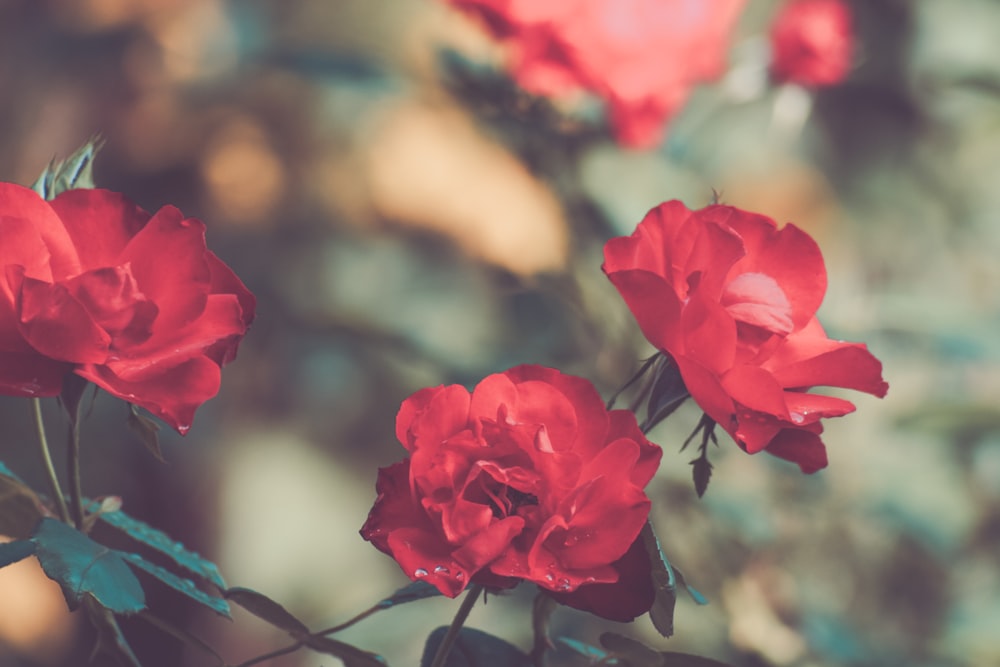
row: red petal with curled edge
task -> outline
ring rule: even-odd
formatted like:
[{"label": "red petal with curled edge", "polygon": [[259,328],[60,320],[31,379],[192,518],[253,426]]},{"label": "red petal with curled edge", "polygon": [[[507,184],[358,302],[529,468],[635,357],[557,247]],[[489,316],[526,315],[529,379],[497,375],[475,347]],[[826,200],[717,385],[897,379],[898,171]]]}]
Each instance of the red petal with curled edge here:
[{"label": "red petal with curled edge", "polygon": [[76,368],[76,374],[92,382],[117,397],[140,406],[161,418],[183,435],[190,429],[196,409],[218,393],[221,380],[221,372],[219,366],[209,358],[198,356],[158,373],[146,373],[141,380],[128,381],[116,376],[107,366],[85,365]]},{"label": "red petal with curled edge", "polygon": [[547,591],[549,595],[562,604],[591,613],[612,621],[629,622],[649,611],[653,603],[655,595],[652,583],[650,562],[641,538],[635,540],[625,554],[611,565],[619,572],[618,582],[607,584],[590,584],[581,586],[573,593],[559,593]]},{"label": "red petal with curled edge", "polygon": [[803,473],[811,474],[827,466],[828,460],[825,446],[818,434],[804,429],[784,429],[774,437],[768,445],[765,451],[775,456],[798,464]]}]

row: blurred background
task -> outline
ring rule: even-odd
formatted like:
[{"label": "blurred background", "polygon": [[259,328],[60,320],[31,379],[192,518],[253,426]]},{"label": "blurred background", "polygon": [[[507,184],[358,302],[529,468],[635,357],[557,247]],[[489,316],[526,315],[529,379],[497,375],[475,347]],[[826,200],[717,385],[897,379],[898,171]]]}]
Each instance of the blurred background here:
[{"label": "blurred background", "polygon": [[[649,489],[666,554],[711,604],[678,603],[675,638],[660,640],[646,618],[624,627],[563,609],[552,620],[557,633],[593,643],[609,627],[661,648],[714,657],[741,667],[978,667],[1000,664],[1000,225],[1000,3],[990,0],[858,0],[852,3],[859,42],[856,66],[846,84],[816,92],[752,85],[775,2],[749,0],[730,53],[731,76],[697,90],[657,150],[629,151],[616,147],[593,108],[574,115],[518,92],[502,73],[497,46],[470,20],[430,0],[0,0],[0,179],[29,185],[54,157],[64,157],[97,132],[107,141],[96,163],[97,184],[126,194],[150,211],[170,202],[208,225],[208,242],[260,299],[256,323],[224,376],[221,394],[201,408],[189,436],[161,431],[165,463],[157,462],[125,427],[126,406],[99,394],[84,428],[84,493],[121,495],[125,509],[217,561],[228,583],[264,591],[316,629],[338,624],[407,582],[396,565],[357,535],[374,498],[375,469],[403,458],[392,427],[400,401],[418,388],[443,383],[467,384],[521,362],[545,364],[587,377],[609,396],[651,351],[599,267],[605,239],[630,232],[648,209],[669,198],[700,208],[718,191],[723,202],[798,224],[816,237],[827,259],[830,287],[819,316],[833,337],[866,342],[885,365],[888,398],[851,395],[859,411],[827,425],[830,468],[810,477],[776,458],[743,455],[726,437],[710,453],[716,470],[704,499],[698,501],[690,480],[689,454],[676,451],[700,416],[689,403],[650,436],[666,450],[661,472]],[[0,571],[0,665],[78,665],[90,649],[90,632],[67,613],[59,589],[27,561]],[[288,643],[278,632],[237,609],[230,624],[145,578],[152,607],[205,639],[233,664]],[[337,636],[403,665],[416,664],[426,634],[451,620],[457,603],[440,598],[387,611]],[[0,398],[0,459],[41,490],[27,400]],[[475,608],[469,623],[529,648],[528,589]],[[144,666],[213,664],[139,620],[122,624]],[[337,660],[301,651],[266,664],[317,667]],[[53,434],[65,427],[53,399],[46,415]]]}]

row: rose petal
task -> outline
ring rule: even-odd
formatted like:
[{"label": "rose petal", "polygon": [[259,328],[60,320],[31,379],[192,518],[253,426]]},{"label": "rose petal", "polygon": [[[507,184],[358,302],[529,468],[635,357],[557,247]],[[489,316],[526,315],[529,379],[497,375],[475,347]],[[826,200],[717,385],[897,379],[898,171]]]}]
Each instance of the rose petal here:
[{"label": "rose petal", "polygon": [[803,429],[784,429],[771,441],[766,450],[769,454],[798,464],[803,473],[811,474],[827,466],[828,461],[825,447],[819,435]]},{"label": "rose petal", "polygon": [[79,258],[81,272],[119,265],[118,258],[129,242],[143,227],[150,218],[148,214],[121,194],[101,189],[74,189],[63,192],[50,202],[52,208],[60,218]]}]

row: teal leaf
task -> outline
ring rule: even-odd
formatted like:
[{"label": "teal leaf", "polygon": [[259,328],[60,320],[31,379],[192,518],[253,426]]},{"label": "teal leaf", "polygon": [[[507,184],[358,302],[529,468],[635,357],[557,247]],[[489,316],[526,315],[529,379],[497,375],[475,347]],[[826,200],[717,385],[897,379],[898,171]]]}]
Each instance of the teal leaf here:
[{"label": "teal leaf", "polygon": [[31,537],[40,518],[46,514],[45,507],[39,496],[0,461],[0,534],[13,538],[26,539]]},{"label": "teal leaf", "polygon": [[65,191],[72,189],[94,187],[93,174],[93,162],[103,143],[100,139],[94,137],[65,160],[51,163],[42,173],[31,187],[41,196],[45,199],[50,200]]},{"label": "teal leaf", "polygon": [[343,662],[345,667],[386,667],[387,663],[382,656],[360,649],[349,644],[321,635],[311,635],[302,638],[303,643],[312,650],[339,658]]},{"label": "teal leaf", "polygon": [[305,624],[290,613],[283,606],[266,596],[256,591],[240,587],[235,587],[222,592],[225,598],[245,609],[254,615],[297,638],[309,634],[309,629]]},{"label": "teal leaf", "polygon": [[59,521],[44,517],[40,522],[32,539],[36,546],[36,554],[45,574],[60,585],[70,609],[76,609],[85,594],[89,594],[103,607],[115,613],[124,614],[133,614],[145,608],[145,597],[138,580],[118,553],[95,542],[79,531]]},{"label": "teal leaf", "polygon": [[407,603],[418,600],[442,595],[438,589],[425,581],[415,581],[401,588],[396,591],[390,596],[380,601],[376,606],[381,609],[387,609],[394,606]]},{"label": "teal leaf", "polygon": [[203,605],[222,616],[230,619],[229,605],[224,599],[210,595],[197,587],[193,581],[179,576],[145,559],[137,554],[118,551],[118,555],[134,567],[139,569],[151,575],[175,590]]},{"label": "teal leaf", "polygon": [[651,525],[648,520],[641,533],[642,539],[651,563],[651,575],[655,593],[654,601],[649,613],[650,618],[654,626],[663,637],[670,637],[673,633],[673,619],[676,602],[676,578],[672,567],[664,555],[659,541]]},{"label": "teal leaf", "polygon": [[677,568],[673,568],[673,571],[679,584],[683,586],[695,603],[699,605],[705,605],[709,604],[708,599],[696,589],[687,583],[681,571]]},{"label": "teal leaf", "polygon": [[[443,667],[532,667],[533,663],[530,657],[518,648],[502,639],[473,628],[463,627],[460,632]],[[428,637],[419,667],[430,667],[438,649],[448,629],[443,626],[434,630]]]},{"label": "teal leaf", "polygon": [[566,646],[577,653],[589,659],[590,661],[595,662],[605,659],[608,655],[608,653],[598,648],[575,639],[564,637],[558,637],[555,641]]},{"label": "teal leaf", "polygon": [[5,543],[0,543],[0,569],[35,554],[35,544],[29,540],[18,540]]},{"label": "teal leaf", "polygon": [[226,588],[225,582],[214,563],[187,549],[181,544],[173,540],[163,532],[120,511],[101,513],[100,520],[124,532],[136,541],[149,547],[166,556],[184,570],[213,584],[222,590]]}]

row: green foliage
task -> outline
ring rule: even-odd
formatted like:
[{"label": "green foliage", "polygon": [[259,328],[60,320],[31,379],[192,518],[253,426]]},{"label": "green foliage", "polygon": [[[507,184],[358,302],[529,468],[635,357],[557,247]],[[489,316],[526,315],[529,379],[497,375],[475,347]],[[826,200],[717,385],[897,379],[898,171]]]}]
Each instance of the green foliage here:
[{"label": "green foliage", "polygon": [[345,667],[386,667],[386,660],[378,655],[358,648],[340,641],[321,635],[310,635],[301,639],[305,645],[315,651],[336,657],[343,661]]},{"label": "green foliage", "polygon": [[29,540],[17,540],[5,543],[0,543],[0,568],[20,561],[35,553],[35,544]]},{"label": "green foliage", "polygon": [[82,188],[95,188],[93,178],[93,162],[102,145],[102,141],[94,137],[65,160],[51,163],[42,173],[31,187],[43,198],[50,200],[66,190]]},{"label": "green foliage", "polygon": [[165,461],[160,447],[158,433],[160,429],[159,425],[154,421],[148,417],[140,413],[138,406],[128,403],[129,412],[127,422],[128,427],[139,437],[141,442],[147,450],[158,460],[162,462]]},{"label": "green foliage", "polygon": [[187,549],[181,544],[173,540],[163,532],[120,511],[101,513],[100,520],[120,530],[136,541],[166,556],[184,570],[222,589],[226,589],[226,584],[214,563]]},{"label": "green foliage", "polygon": [[46,513],[44,504],[35,492],[14,474],[7,466],[0,462],[0,534],[13,538],[26,539],[31,536],[38,522]]},{"label": "green foliage", "polygon": [[236,587],[223,591],[224,597],[258,617],[296,637],[309,634],[309,629],[305,624],[290,613],[283,606],[266,596],[256,591],[247,588]]},{"label": "green foliage", "polygon": [[[532,667],[533,663],[528,655],[515,646],[499,638],[476,629],[463,627],[460,631],[453,647],[443,667]],[[420,667],[430,667],[438,649],[449,628],[443,626],[434,630],[428,637],[420,663]]]},{"label": "green foliage", "polygon": [[82,533],[58,520],[43,517],[31,541],[36,545],[36,555],[46,575],[60,585],[70,609],[76,609],[85,595],[90,595],[106,609],[118,614],[133,614],[145,608],[145,596],[138,580],[126,564],[121,554],[95,542]]},{"label": "green foliage", "polygon": [[224,599],[210,595],[197,587],[192,580],[179,576],[153,563],[134,553],[118,552],[123,559],[133,566],[146,572],[177,591],[207,607],[219,615],[230,619],[229,606]]},{"label": "green foliage", "polygon": [[415,581],[401,588],[396,591],[390,596],[380,601],[376,606],[381,609],[387,609],[394,606],[411,602],[423,599],[442,595],[440,591],[432,585],[424,581]]},{"label": "green foliage", "polygon": [[651,564],[651,574],[655,590],[655,598],[649,613],[650,618],[654,626],[663,637],[670,637],[673,633],[673,618],[676,601],[676,580],[673,569],[663,553],[659,541],[654,532],[652,525],[648,521],[640,533]]}]

